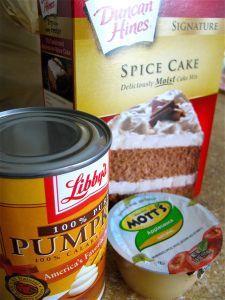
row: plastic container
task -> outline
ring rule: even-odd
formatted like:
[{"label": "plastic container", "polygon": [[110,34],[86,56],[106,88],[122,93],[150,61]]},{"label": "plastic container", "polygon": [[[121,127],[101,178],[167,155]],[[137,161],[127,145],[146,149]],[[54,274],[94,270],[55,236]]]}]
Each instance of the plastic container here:
[{"label": "plastic container", "polygon": [[147,297],[151,297],[155,299],[173,299],[182,295],[194,284],[197,279],[200,279],[211,263],[220,252],[222,244],[222,231],[217,220],[207,209],[193,201],[181,196],[163,193],[148,193],[129,197],[116,204],[111,210],[109,215],[108,234],[108,238],[112,246],[118,255],[116,260],[121,274],[128,286],[141,295]]}]

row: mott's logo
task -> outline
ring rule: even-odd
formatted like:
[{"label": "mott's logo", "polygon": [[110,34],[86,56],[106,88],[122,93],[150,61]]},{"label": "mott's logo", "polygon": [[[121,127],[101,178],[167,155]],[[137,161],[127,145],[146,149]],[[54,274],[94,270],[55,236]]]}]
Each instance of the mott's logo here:
[{"label": "mott's logo", "polygon": [[160,0],[125,0],[121,1],[115,0],[90,0],[86,2],[87,10],[91,21],[97,34],[103,53],[105,54],[115,49],[124,46],[128,46],[140,42],[153,42],[158,14],[160,4]]},{"label": "mott's logo", "polygon": [[47,203],[48,216],[49,222],[53,222],[59,220],[68,216],[75,213],[91,202],[96,200],[107,191],[108,187],[108,155],[106,155],[98,161],[82,169],[72,172],[53,177],[45,178],[45,187]]},{"label": "mott's logo", "polygon": [[135,238],[135,243],[138,250],[140,251],[153,245],[161,242],[171,237],[177,233],[182,227],[183,223],[183,217],[180,211],[176,206],[172,206],[170,202],[164,201],[166,202],[158,202],[140,208],[136,210],[124,217],[120,223],[120,228],[123,230],[129,231],[131,232],[136,231],[138,232]]},{"label": "mott's logo", "polygon": [[39,0],[41,11],[42,17],[45,18],[47,16],[52,15],[56,15],[57,13],[57,0]]}]

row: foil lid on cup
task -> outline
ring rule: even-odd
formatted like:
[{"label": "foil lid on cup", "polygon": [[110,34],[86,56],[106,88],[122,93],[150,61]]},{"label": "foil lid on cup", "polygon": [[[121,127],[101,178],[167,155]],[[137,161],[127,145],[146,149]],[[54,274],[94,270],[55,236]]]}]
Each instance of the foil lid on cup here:
[{"label": "foil lid on cup", "polygon": [[108,233],[108,239],[115,251],[126,260],[142,268],[155,272],[166,274],[191,273],[202,269],[211,263],[221,251],[222,243],[222,231],[218,221],[206,208],[194,201],[178,195],[163,193],[145,193],[131,196],[117,203],[111,210],[109,214]]}]

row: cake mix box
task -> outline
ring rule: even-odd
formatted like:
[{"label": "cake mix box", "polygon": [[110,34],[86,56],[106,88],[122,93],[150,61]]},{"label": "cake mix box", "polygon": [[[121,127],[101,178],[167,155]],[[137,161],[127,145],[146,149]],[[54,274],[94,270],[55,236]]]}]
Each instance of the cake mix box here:
[{"label": "cake mix box", "polygon": [[112,131],[110,199],[115,201],[129,195],[141,192],[156,191],[171,192],[191,197],[199,193],[203,176],[220,78],[224,48],[224,0],[218,0],[189,0],[128,0],[119,1],[111,0],[38,0],[38,5],[40,20],[40,31],[44,97],[47,106],[72,107],[101,117],[108,123]]}]

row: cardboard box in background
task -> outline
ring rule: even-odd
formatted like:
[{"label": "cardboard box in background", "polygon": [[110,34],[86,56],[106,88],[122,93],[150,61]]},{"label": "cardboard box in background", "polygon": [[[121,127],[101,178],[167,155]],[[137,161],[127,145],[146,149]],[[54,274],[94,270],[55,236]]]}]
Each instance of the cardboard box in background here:
[{"label": "cardboard box in background", "polygon": [[204,141],[201,153],[198,176],[195,188],[195,195],[200,192],[208,148],[221,72],[221,67],[224,50],[224,0],[193,1],[143,0],[118,1],[108,0],[38,0],[40,20],[43,83],[46,106],[58,106],[78,109],[101,117],[107,121],[113,116],[134,106],[172,89],[180,90],[191,100],[204,133]]}]

